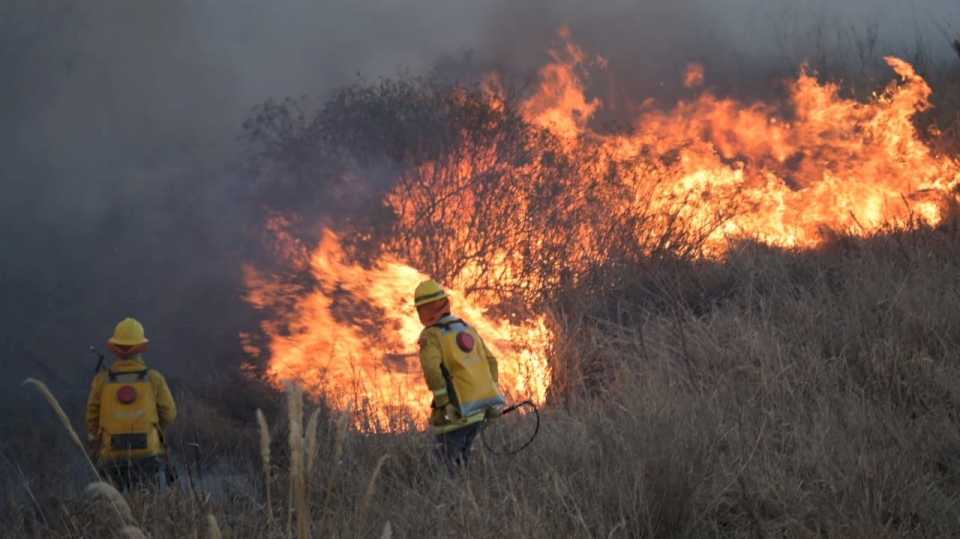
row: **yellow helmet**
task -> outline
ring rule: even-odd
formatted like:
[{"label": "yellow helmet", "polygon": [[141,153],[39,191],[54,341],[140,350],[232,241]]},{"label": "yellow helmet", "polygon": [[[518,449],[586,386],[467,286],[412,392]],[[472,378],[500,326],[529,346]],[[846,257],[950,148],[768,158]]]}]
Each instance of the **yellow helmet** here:
[{"label": "yellow helmet", "polygon": [[439,283],[432,279],[423,282],[418,285],[415,291],[415,296],[414,300],[417,307],[429,303],[449,297]]},{"label": "yellow helmet", "polygon": [[149,342],[145,335],[144,329],[141,323],[134,319],[128,317],[118,323],[115,328],[113,336],[107,342],[111,344],[123,346],[135,346],[145,344]]}]

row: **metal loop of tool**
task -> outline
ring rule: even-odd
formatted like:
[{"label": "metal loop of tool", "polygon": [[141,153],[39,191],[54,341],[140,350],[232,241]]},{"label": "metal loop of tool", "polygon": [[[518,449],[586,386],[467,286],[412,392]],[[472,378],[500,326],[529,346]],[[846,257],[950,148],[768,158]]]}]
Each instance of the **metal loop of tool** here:
[{"label": "metal loop of tool", "polygon": [[517,410],[522,407],[528,407],[532,410],[535,417],[535,428],[530,438],[523,443],[522,445],[515,449],[499,450],[490,446],[488,441],[485,436],[485,432],[490,420],[484,421],[480,430],[480,435],[484,448],[491,453],[497,455],[513,455],[518,453],[528,447],[538,435],[540,428],[540,415],[537,407],[530,399],[525,401],[511,405],[502,411],[501,416],[506,415]]}]

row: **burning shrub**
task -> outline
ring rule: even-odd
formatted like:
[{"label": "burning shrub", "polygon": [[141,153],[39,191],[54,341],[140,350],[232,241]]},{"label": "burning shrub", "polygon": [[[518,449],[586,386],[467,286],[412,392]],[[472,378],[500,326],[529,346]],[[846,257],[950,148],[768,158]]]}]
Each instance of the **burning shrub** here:
[{"label": "burning shrub", "polygon": [[591,144],[572,147],[547,129],[534,125],[524,117],[523,104],[483,88],[469,88],[418,79],[344,88],[309,121],[296,101],[263,104],[247,124],[247,136],[257,144],[258,165],[263,175],[281,174],[268,188],[275,194],[288,189],[307,205],[318,190],[326,196],[347,197],[358,192],[380,195],[384,188],[374,180],[388,173],[392,180],[383,211],[351,216],[350,224],[360,232],[347,241],[352,253],[368,261],[387,253],[407,261],[431,275],[462,287],[469,294],[478,294],[534,310],[583,277],[614,263],[628,264],[655,253],[694,255],[729,214],[721,203],[712,216],[695,225],[682,216],[691,197],[687,192],[656,199],[664,165],[635,156],[619,157],[608,148]]},{"label": "burning shrub", "polygon": [[[535,91],[520,97],[504,88],[496,76],[473,88],[429,79],[389,80],[342,89],[313,114],[299,100],[264,104],[246,125],[264,190],[290,203],[279,206],[310,217],[323,205],[337,210],[320,212],[337,230],[314,234],[317,245],[284,249],[294,275],[309,278],[265,279],[250,269],[250,302],[272,312],[264,327],[270,344],[250,348],[270,351],[273,380],[294,377],[319,393],[332,380],[361,394],[360,405],[382,406],[398,398],[384,395],[416,383],[419,375],[412,346],[419,327],[407,297],[418,280],[430,274],[456,289],[457,305],[472,323],[484,325],[512,359],[512,385],[544,397],[551,329],[545,314],[582,290],[596,295],[612,290],[653,260],[723,259],[743,239],[794,249],[817,247],[839,235],[867,236],[896,227],[942,223],[960,186],[960,165],[955,156],[933,150],[915,126],[915,115],[930,108],[931,87],[906,61],[885,59],[898,78],[866,103],[842,97],[839,85],[820,81],[805,69],[789,85],[784,107],[769,103],[746,104],[713,95],[702,80],[700,94],[662,111],[648,101],[636,106],[624,130],[599,129],[594,118],[604,103],[586,94],[583,81],[591,60],[568,39],[543,69]],[[408,411],[422,405],[423,397],[401,397]],[[304,233],[280,233],[284,244]],[[358,355],[368,373],[357,378]]]}]

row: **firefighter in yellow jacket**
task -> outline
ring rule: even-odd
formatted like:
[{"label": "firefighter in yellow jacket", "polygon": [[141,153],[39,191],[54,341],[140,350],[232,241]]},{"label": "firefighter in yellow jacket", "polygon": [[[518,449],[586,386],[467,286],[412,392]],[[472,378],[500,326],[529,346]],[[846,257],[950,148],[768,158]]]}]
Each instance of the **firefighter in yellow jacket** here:
[{"label": "firefighter in yellow jacket", "polygon": [[[126,318],[116,325],[113,336],[108,340],[108,348],[117,358],[108,369],[97,373],[92,383],[87,405],[86,416],[88,440],[96,453],[98,464],[103,473],[124,489],[155,477],[164,466],[165,446],[162,432],[176,419],[176,405],[164,377],[157,371],[146,366],[142,356],[149,342],[145,335],[143,326],[134,318]],[[168,480],[172,471],[167,469]]]},{"label": "firefighter in yellow jacket", "polygon": [[419,338],[421,364],[427,385],[433,396],[431,422],[437,434],[436,454],[452,469],[467,464],[470,449],[484,419],[496,417],[505,402],[498,389],[498,368],[496,359],[475,330],[462,320],[451,315],[450,301],[445,291],[436,281],[429,280],[420,284],[415,290],[415,303],[420,320],[425,327]]}]

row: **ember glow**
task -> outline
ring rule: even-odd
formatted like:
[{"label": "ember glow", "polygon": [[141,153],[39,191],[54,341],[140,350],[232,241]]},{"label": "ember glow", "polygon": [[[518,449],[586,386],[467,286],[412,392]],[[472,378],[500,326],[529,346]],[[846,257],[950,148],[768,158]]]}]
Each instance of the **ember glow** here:
[{"label": "ember glow", "polygon": [[[648,215],[634,224],[643,231],[616,226],[616,233],[629,238],[656,237],[658,229],[677,225],[704,232],[700,255],[721,258],[735,238],[749,238],[785,248],[813,248],[825,242],[825,229],[866,235],[887,227],[919,222],[934,225],[942,220],[960,185],[960,164],[955,157],[935,155],[922,139],[911,120],[928,106],[932,90],[907,62],[891,57],[885,60],[898,78],[866,103],[841,97],[839,88],[801,69],[782,104],[744,103],[711,94],[703,66],[692,64],[677,75],[692,96],[664,111],[639,98],[628,129],[612,133],[594,130],[591,120],[605,106],[600,98],[588,96],[584,85],[589,69],[606,68],[603,59],[589,57],[562,32],[563,46],[552,52],[552,62],[541,69],[538,88],[519,105],[525,122],[554,134],[560,150],[630,171],[615,189],[605,190],[585,173],[561,180],[570,206],[602,205],[602,209],[562,231],[576,247],[562,258],[565,272],[575,275],[606,255],[595,241],[607,216]],[[277,239],[278,251],[295,269],[309,271],[317,285],[309,289],[273,280],[247,268],[248,302],[270,314],[261,328],[269,340],[267,351],[248,346],[250,354],[269,356],[267,375],[276,385],[294,379],[340,408],[355,411],[359,427],[369,430],[391,430],[424,425],[431,397],[422,380],[416,346],[421,327],[411,300],[412,290],[426,276],[409,263],[423,253],[410,246],[405,257],[385,255],[369,268],[350,262],[335,232],[327,231],[317,247],[304,246],[284,232],[283,222],[268,225]],[[472,178],[492,174],[517,182],[517,189],[482,211],[507,215],[518,223],[535,221],[537,187],[525,187],[528,178],[544,178],[536,169],[544,159],[527,159],[504,173],[491,146],[489,159],[482,155],[453,158],[449,163],[425,163],[399,181],[384,203],[393,210],[401,226],[416,229],[424,215],[446,210],[428,204],[440,197],[457,210],[457,221],[465,224],[447,235],[447,243],[467,246],[482,215],[477,213]],[[510,396],[545,400],[550,377],[546,355],[552,337],[543,315],[516,323],[487,314],[500,298],[477,293],[468,297],[453,288],[453,311],[476,327],[501,361],[501,388]],[[524,257],[555,261],[539,252],[556,243],[556,231],[540,225],[504,236],[504,245],[490,252],[497,282],[522,291],[549,285],[550,276],[528,277]],[[462,286],[484,271],[468,264],[446,285]],[[489,76],[487,91],[497,111],[499,76]],[[584,171],[613,170],[590,165]]]}]

